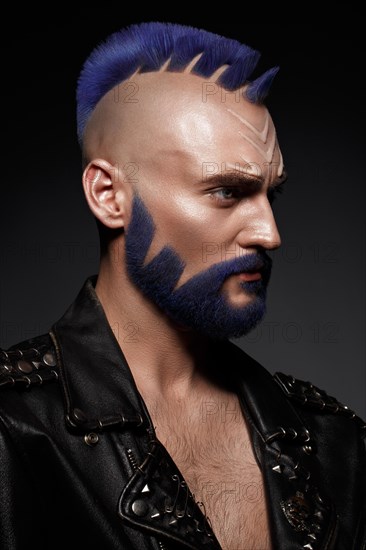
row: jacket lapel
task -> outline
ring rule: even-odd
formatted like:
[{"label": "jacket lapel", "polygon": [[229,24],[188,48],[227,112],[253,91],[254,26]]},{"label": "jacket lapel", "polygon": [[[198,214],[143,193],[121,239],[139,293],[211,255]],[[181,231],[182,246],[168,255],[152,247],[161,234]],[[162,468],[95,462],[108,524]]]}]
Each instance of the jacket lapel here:
[{"label": "jacket lapel", "polygon": [[[237,377],[239,395],[245,416],[250,419],[252,442],[261,466],[271,527],[274,549],[289,550],[306,549],[311,550],[330,549],[337,527],[337,517],[334,506],[326,492],[321,469],[316,453],[316,440],[290,403],[284,396],[282,391],[270,373],[245,353],[245,362],[241,370],[244,375]],[[241,350],[236,349],[232,351],[232,363],[237,365],[235,373],[239,371],[239,362],[244,360]]]},{"label": "jacket lapel", "polygon": [[149,532],[153,532],[168,539],[170,543],[178,543],[183,547],[195,550],[199,548],[210,550],[220,550],[220,546],[205,515],[200,509],[183,477],[169,454],[157,440],[152,446],[144,462],[137,468],[122,492],[118,509],[119,515],[128,523]]}]

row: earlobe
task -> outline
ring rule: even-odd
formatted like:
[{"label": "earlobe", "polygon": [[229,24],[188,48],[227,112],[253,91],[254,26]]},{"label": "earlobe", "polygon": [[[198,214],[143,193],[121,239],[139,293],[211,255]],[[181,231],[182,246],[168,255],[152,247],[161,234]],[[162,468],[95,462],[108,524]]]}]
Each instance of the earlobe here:
[{"label": "earlobe", "polygon": [[124,221],[123,194],[122,183],[116,173],[116,168],[108,162],[103,159],[93,159],[86,167],[83,173],[83,187],[87,202],[94,216],[104,225],[110,228],[120,228],[124,226]]}]

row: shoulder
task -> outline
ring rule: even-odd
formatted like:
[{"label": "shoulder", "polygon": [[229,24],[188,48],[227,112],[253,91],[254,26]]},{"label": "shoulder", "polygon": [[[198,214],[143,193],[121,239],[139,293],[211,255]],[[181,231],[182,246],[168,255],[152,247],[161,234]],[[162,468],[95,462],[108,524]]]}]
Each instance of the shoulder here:
[{"label": "shoulder", "polygon": [[57,380],[58,376],[57,370],[56,351],[51,336],[47,333],[18,343],[5,350],[0,347],[0,391],[9,388],[29,388],[43,385],[44,383]]},{"label": "shoulder", "polygon": [[[279,372],[272,374],[256,360],[235,344],[231,343],[224,350],[229,353],[236,372],[243,372],[242,377],[250,381],[253,389],[260,387],[268,394],[269,406],[271,402],[271,392],[280,393],[285,401],[291,405],[293,411],[317,431],[325,436],[329,434],[330,439],[334,434],[334,439],[341,436],[352,439],[356,435],[356,439],[364,438],[366,443],[366,422],[349,407],[323,389],[319,387],[310,381],[297,378],[290,374]],[[245,365],[245,369],[236,367]]]},{"label": "shoulder", "polygon": [[328,393],[311,382],[297,378],[291,375],[280,372],[276,372],[272,378],[282,391],[286,399],[290,401],[300,414],[310,417],[315,417],[328,418],[331,423],[335,422],[349,428],[351,432],[355,429],[360,434],[362,438],[366,438],[366,422],[350,408]]}]

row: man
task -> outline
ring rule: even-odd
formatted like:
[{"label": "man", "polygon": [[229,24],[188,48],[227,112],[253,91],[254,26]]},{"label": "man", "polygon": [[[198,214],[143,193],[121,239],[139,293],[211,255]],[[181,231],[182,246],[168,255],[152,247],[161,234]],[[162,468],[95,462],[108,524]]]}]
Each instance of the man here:
[{"label": "man", "polygon": [[212,549],[364,549],[366,542],[366,525],[364,422],[345,406],[311,384],[280,373],[274,376],[228,340],[246,334],[263,318],[271,265],[268,253],[281,245],[270,202],[287,178],[273,123],[263,102],[277,69],[250,80],[259,55],[248,47],[204,31],[176,25],[150,23],[131,27],[111,36],[87,59],[78,84],[78,131],[84,159],[83,183],[86,199],[100,231],[101,257],[99,273],[88,278],[73,304],[47,333],[1,351],[1,549],[41,548]]}]

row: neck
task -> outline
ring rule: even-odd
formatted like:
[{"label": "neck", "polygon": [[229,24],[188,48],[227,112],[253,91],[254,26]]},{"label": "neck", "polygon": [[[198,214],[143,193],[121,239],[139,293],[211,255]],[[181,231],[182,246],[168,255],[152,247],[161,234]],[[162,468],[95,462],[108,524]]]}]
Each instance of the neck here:
[{"label": "neck", "polygon": [[108,259],[103,259],[101,263],[95,290],[102,305],[108,321],[126,358],[137,386],[141,394],[168,399],[183,399],[196,393],[205,387],[209,388],[213,383],[206,374],[210,372],[210,361],[212,341],[174,323],[133,285],[125,273],[116,272]]}]

